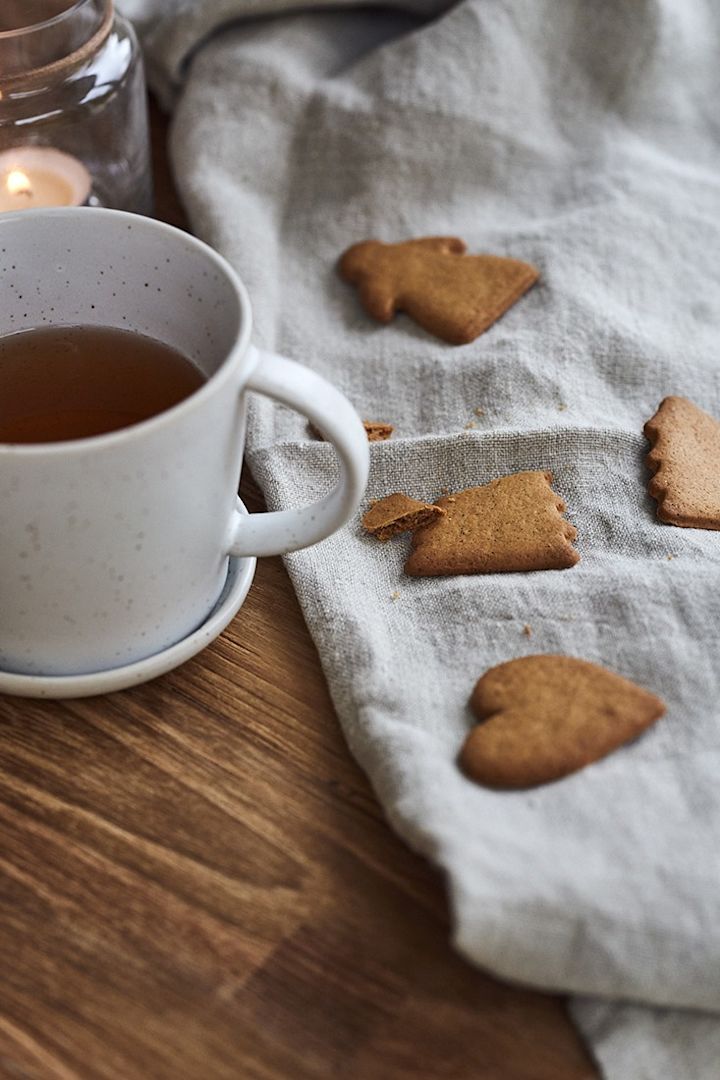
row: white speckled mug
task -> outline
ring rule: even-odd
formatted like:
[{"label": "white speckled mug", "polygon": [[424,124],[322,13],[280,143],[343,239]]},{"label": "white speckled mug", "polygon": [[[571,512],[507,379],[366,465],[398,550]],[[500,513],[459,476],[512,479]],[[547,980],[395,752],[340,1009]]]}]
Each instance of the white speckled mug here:
[{"label": "white speckled mug", "polygon": [[[256,349],[251,343],[251,309],[244,286],[224,258],[193,237],[159,222],[115,211],[82,207],[0,215],[0,335],[47,325],[106,325],[143,333],[181,350],[208,378],[189,398],[141,423],[108,434],[70,442],[30,445],[0,444],[0,670],[35,675],[74,675],[116,668],[158,653],[192,632],[211,611],[224,585],[229,556],[272,555],[314,544],[340,527],[357,508],[366,482],[369,456],[364,428],[348,401],[321,377],[294,362]],[[235,503],[245,437],[245,396],[248,389],[268,395],[304,413],[337,449],[343,471],[336,489],[312,506],[278,513],[242,515]]]}]

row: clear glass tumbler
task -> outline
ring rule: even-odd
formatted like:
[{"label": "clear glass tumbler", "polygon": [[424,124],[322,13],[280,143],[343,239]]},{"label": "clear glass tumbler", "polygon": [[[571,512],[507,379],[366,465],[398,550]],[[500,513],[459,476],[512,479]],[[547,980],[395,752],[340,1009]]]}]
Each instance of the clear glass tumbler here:
[{"label": "clear glass tumbler", "polygon": [[44,206],[89,205],[123,209],[145,214],[152,213],[152,183],[143,59],[131,25],[114,10],[112,0],[0,0],[0,212]]}]

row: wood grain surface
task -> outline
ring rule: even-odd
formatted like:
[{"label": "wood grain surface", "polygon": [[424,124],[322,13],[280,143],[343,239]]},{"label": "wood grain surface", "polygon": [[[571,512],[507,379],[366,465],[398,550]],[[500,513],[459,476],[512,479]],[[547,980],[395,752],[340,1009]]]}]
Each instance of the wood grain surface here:
[{"label": "wood grain surface", "polygon": [[[246,605],[220,639],[180,669],[145,686],[106,697],[55,703],[0,699],[0,1078],[28,1080],[369,1080],[585,1080],[596,1075],[557,998],[503,985],[469,966],[453,952],[441,877],[390,833],[373,793],[345,747],[315,652],[280,559],[263,559]],[[165,121],[153,113],[159,214],[182,225],[164,154]],[[258,492],[246,476],[242,493],[252,510],[263,506]]]}]

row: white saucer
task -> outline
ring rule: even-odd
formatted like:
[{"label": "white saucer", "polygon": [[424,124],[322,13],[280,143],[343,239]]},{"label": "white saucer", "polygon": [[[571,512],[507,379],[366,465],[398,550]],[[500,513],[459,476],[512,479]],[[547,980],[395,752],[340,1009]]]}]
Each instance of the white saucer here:
[{"label": "white saucer", "polygon": [[68,676],[36,676],[0,671],[0,694],[46,699],[75,698],[104,694],[146,682],[175,668],[202,650],[224,630],[243,604],[253,579],[257,560],[253,558],[231,558],[224,588],[215,606],[202,625],[189,635],[170,647],[145,659],[120,667],[94,673]]}]

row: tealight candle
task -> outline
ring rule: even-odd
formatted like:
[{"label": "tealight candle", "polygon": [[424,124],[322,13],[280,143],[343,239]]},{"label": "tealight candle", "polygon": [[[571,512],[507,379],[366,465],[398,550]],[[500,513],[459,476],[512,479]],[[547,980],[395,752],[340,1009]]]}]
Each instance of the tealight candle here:
[{"label": "tealight candle", "polygon": [[0,212],[47,207],[78,206],[86,202],[90,194],[92,183],[88,170],[76,157],[51,147],[39,146],[27,146],[13,148],[0,153]]},{"label": "tealight candle", "polygon": [[114,11],[113,0],[0,0],[0,212],[85,204],[149,214],[153,210],[145,86],[141,51],[134,30],[125,18]]}]

